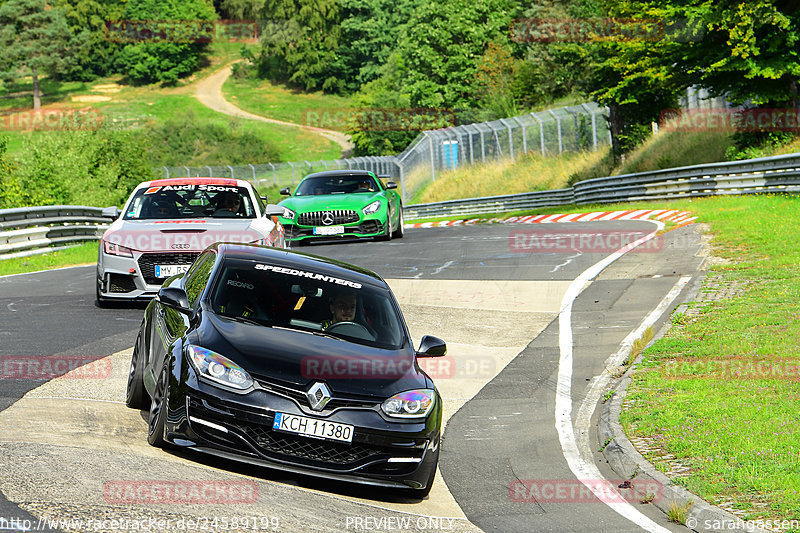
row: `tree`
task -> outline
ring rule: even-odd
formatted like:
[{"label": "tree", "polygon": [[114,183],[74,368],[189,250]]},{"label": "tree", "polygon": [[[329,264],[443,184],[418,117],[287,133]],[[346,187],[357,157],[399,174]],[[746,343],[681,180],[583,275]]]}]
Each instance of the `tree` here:
[{"label": "tree", "polygon": [[45,0],[10,0],[0,7],[0,46],[3,50],[0,60],[0,74],[5,79],[28,75],[32,76],[34,110],[38,111],[41,106],[41,96],[39,86],[39,76],[43,74],[53,74],[64,71],[73,62],[74,42],[62,10],[47,5]]},{"label": "tree", "polygon": [[[123,46],[117,61],[118,68],[134,82],[141,83],[162,82],[168,84],[175,84],[180,77],[188,75],[199,67],[213,36],[213,21],[217,18],[213,6],[208,0],[128,0],[123,17],[125,22],[120,28],[119,37],[128,43]],[[135,31],[130,36],[124,26],[128,22]]]}]

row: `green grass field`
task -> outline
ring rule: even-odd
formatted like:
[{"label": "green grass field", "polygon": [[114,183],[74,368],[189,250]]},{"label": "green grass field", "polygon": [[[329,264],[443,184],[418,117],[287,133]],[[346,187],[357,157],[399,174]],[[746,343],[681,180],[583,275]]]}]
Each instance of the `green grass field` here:
[{"label": "green grass field", "polygon": [[349,98],[317,92],[307,93],[281,85],[274,84],[267,80],[256,80],[248,78],[236,78],[231,76],[222,87],[226,99],[242,109],[261,116],[294,123],[329,129],[337,129],[324,122],[325,113],[331,114],[348,111],[352,107]]},{"label": "green grass field", "polygon": [[80,245],[57,251],[27,257],[10,259],[0,259],[0,276],[58,268],[77,265],[92,264],[96,263],[98,250],[98,242],[88,242]]}]

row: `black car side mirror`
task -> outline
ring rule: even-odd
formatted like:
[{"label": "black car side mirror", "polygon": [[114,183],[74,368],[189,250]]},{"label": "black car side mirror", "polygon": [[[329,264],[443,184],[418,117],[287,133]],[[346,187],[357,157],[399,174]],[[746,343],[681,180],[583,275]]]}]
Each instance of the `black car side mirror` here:
[{"label": "black car side mirror", "polygon": [[389,181],[391,182],[387,182],[385,186],[386,189],[396,189],[398,185],[396,184],[398,183],[394,182]]},{"label": "black car side mirror", "polygon": [[442,340],[434,336],[424,335],[420,343],[420,346],[416,353],[417,357],[437,357],[446,355],[447,352],[446,343]]},{"label": "black car side mirror", "polygon": [[182,289],[178,287],[162,287],[159,291],[157,297],[157,301],[163,305],[184,314],[189,315],[193,313],[193,311],[190,306],[186,292]]},{"label": "black car side mirror", "polygon": [[290,189],[289,187],[285,187],[279,191],[281,195],[285,195],[288,196],[292,193],[290,193]]}]

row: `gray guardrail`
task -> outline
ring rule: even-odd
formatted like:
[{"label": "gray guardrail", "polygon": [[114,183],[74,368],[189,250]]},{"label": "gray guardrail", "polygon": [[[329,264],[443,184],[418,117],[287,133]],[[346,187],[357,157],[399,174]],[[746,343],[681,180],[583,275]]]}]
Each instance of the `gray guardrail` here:
[{"label": "gray guardrail", "polygon": [[456,216],[506,212],[572,204],[603,204],[650,200],[657,200],[733,194],[774,193],[800,193],[800,153],[780,156],[722,163],[706,164],[584,180],[567,189],[410,205],[404,208],[404,214],[407,220],[443,216]]},{"label": "gray guardrail", "polygon": [[[404,206],[405,220],[446,216],[468,216],[526,210],[575,204],[603,204],[650,200],[659,200],[720,195],[770,193],[800,193],[800,153],[734,162],[706,164],[654,171],[598,178],[578,182],[572,188],[478,198],[465,199]],[[5,258],[25,256],[52,250],[52,245],[64,245],[99,238],[110,221],[108,209],[80,206],[45,206],[0,210],[0,257]]]},{"label": "gray guardrail", "polygon": [[50,251],[88,240],[98,240],[111,221],[108,215],[104,216],[102,208],[81,206],[57,205],[53,206],[30,207],[0,210],[0,257],[7,259],[33,255]]}]

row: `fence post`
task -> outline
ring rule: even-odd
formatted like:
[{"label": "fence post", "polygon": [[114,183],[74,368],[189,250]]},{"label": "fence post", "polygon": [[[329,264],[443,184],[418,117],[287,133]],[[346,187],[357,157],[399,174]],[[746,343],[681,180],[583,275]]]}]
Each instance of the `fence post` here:
[{"label": "fence post", "polygon": [[286,162],[291,166],[292,170],[292,186],[296,185],[295,184],[295,171],[294,164],[291,162]]},{"label": "fence post", "polygon": [[211,177],[213,176],[213,172],[210,166],[207,165],[206,168],[207,168],[209,173],[208,176]]},{"label": "fence post", "polygon": [[165,166],[163,167],[161,167],[165,170],[166,174],[166,178],[169,179],[170,175],[169,168]]},{"label": "fence post", "polygon": [[256,176],[255,169],[254,165],[250,164],[248,165],[250,166],[252,173],[252,177],[253,183],[255,186],[256,182]]},{"label": "fence post", "polygon": [[499,159],[502,155],[502,150],[497,132],[491,124],[490,122],[486,122],[485,124],[491,129],[495,138],[496,148],[497,146],[497,153],[496,151],[497,156],[496,159]]},{"label": "fence post", "polygon": [[507,123],[505,119],[500,119],[500,122],[508,128],[508,132],[510,149],[510,157],[513,163],[514,159],[514,156],[513,139],[511,126]]},{"label": "fence post", "polygon": [[429,152],[431,164],[431,169],[432,181],[435,181],[436,177],[435,173],[434,150],[432,137],[428,135],[429,131],[423,131],[423,135],[427,136],[429,143]]},{"label": "fence post", "polygon": [[586,103],[580,104],[589,114],[591,118],[592,126],[592,130],[593,150],[597,152],[597,136],[596,115],[592,111],[590,107]]},{"label": "fence post", "polygon": [[182,167],[185,169],[187,173],[187,177],[191,177],[191,173],[189,169],[190,168],[186,166]]},{"label": "fence post", "polygon": [[328,168],[326,162],[324,160],[320,160],[320,161],[323,165],[326,171],[328,170]]},{"label": "fence post", "polygon": [[548,113],[556,119],[557,123],[558,142],[559,146],[559,154],[563,153],[562,129],[560,117],[553,112],[553,110],[548,110]]},{"label": "fence post", "polygon": [[486,163],[485,154],[485,143],[483,130],[478,126],[480,125],[476,125],[476,129],[479,131],[481,144],[481,155],[482,163]]},{"label": "fence post", "polygon": [[546,156],[546,151],[544,137],[543,121],[540,119],[536,113],[530,113],[539,124],[540,136],[540,143],[542,156]]},{"label": "fence post", "polygon": [[514,120],[520,125],[522,129],[523,147],[523,153],[527,153],[527,151],[526,128],[525,124],[521,121],[519,117],[513,117],[513,121]]},{"label": "fence post", "polygon": [[404,169],[402,165],[399,160],[395,159],[395,163],[399,170],[400,183],[401,191],[401,197],[404,203],[406,200],[406,191],[405,184]]},{"label": "fence post", "polygon": [[229,168],[231,175],[231,179],[235,179],[233,167],[229,165],[227,165],[227,168]]},{"label": "fence post", "polygon": [[277,180],[275,168],[273,164],[269,162],[269,166],[272,168],[274,185],[275,186],[277,187]]}]

